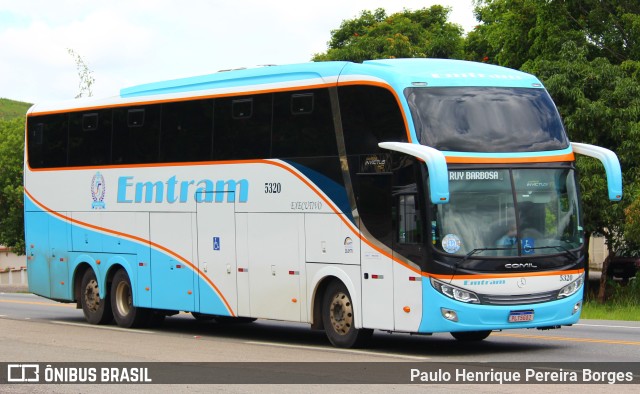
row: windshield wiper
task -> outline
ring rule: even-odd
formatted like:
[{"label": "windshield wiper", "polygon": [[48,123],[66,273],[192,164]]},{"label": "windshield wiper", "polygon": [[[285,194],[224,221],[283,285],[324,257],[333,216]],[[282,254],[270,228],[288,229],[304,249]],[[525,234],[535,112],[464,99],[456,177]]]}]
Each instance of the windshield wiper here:
[{"label": "windshield wiper", "polygon": [[533,247],[529,249],[531,250],[546,249],[554,249],[560,251],[567,256],[572,259],[572,262],[576,262],[578,260],[578,256],[574,253],[568,249],[562,246],[558,245],[557,246],[553,246]]},{"label": "windshield wiper", "polygon": [[454,267],[457,269],[459,265],[463,263],[478,252],[488,251],[501,250],[510,250],[514,248],[510,247],[501,247],[499,248],[476,248],[472,250],[463,257],[454,263]]}]

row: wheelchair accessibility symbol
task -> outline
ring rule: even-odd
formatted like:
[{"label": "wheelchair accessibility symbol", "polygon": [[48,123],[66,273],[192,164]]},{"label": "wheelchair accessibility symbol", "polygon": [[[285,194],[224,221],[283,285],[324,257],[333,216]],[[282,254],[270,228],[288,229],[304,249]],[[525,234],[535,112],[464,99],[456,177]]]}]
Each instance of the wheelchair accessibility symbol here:
[{"label": "wheelchair accessibility symbol", "polygon": [[521,240],[522,252],[524,254],[534,254],[535,252],[535,242],[534,238],[524,238]]},{"label": "wheelchair accessibility symbol", "polygon": [[215,251],[219,251],[220,249],[220,237],[213,237],[213,250]]}]

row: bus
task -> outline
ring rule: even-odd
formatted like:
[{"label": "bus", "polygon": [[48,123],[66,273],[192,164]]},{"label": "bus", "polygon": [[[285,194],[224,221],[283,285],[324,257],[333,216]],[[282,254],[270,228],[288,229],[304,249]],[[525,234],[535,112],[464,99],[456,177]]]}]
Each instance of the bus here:
[{"label": "bus", "polygon": [[267,319],[308,323],[312,329],[323,330],[334,347],[363,346],[374,330],[420,334],[449,333],[460,341],[481,341],[493,331],[522,328],[552,329],[577,323],[581,311],[586,264],[575,156],[581,153],[601,160],[606,171],[609,199],[622,199],[621,171],[617,156],[607,149],[569,141],[553,101],[536,76],[484,63],[436,59],[387,59],[362,62],[324,62],[240,69],[125,88],[115,97],[35,105],[27,113],[24,182],[24,206],[29,290],[40,296],[77,305],[89,323],[142,327],[161,323],[165,317],[183,312],[224,324]]}]

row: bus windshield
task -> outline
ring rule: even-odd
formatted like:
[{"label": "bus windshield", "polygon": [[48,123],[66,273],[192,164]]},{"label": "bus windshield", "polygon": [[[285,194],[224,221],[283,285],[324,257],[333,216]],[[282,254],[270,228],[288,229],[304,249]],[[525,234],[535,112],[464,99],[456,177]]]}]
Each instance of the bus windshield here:
[{"label": "bus windshield", "polygon": [[525,256],[565,253],[580,246],[582,242],[575,175],[572,169],[538,169],[493,169],[449,170],[450,203],[435,206],[432,226],[434,245],[440,251],[449,254],[464,255],[473,252],[477,256]]},{"label": "bus windshield", "polygon": [[447,87],[445,88],[410,88],[405,91],[412,114],[417,135],[421,143],[444,151],[477,152],[515,152],[560,150],[568,147],[568,142],[558,113],[550,97],[544,89],[536,88],[462,87]]}]

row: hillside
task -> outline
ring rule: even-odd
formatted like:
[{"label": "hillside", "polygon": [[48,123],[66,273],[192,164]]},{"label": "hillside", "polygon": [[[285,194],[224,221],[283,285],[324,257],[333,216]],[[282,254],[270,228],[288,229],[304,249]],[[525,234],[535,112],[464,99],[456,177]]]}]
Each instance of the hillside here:
[{"label": "hillside", "polygon": [[9,119],[25,115],[27,110],[31,107],[32,104],[3,98],[0,98],[0,119]]}]

